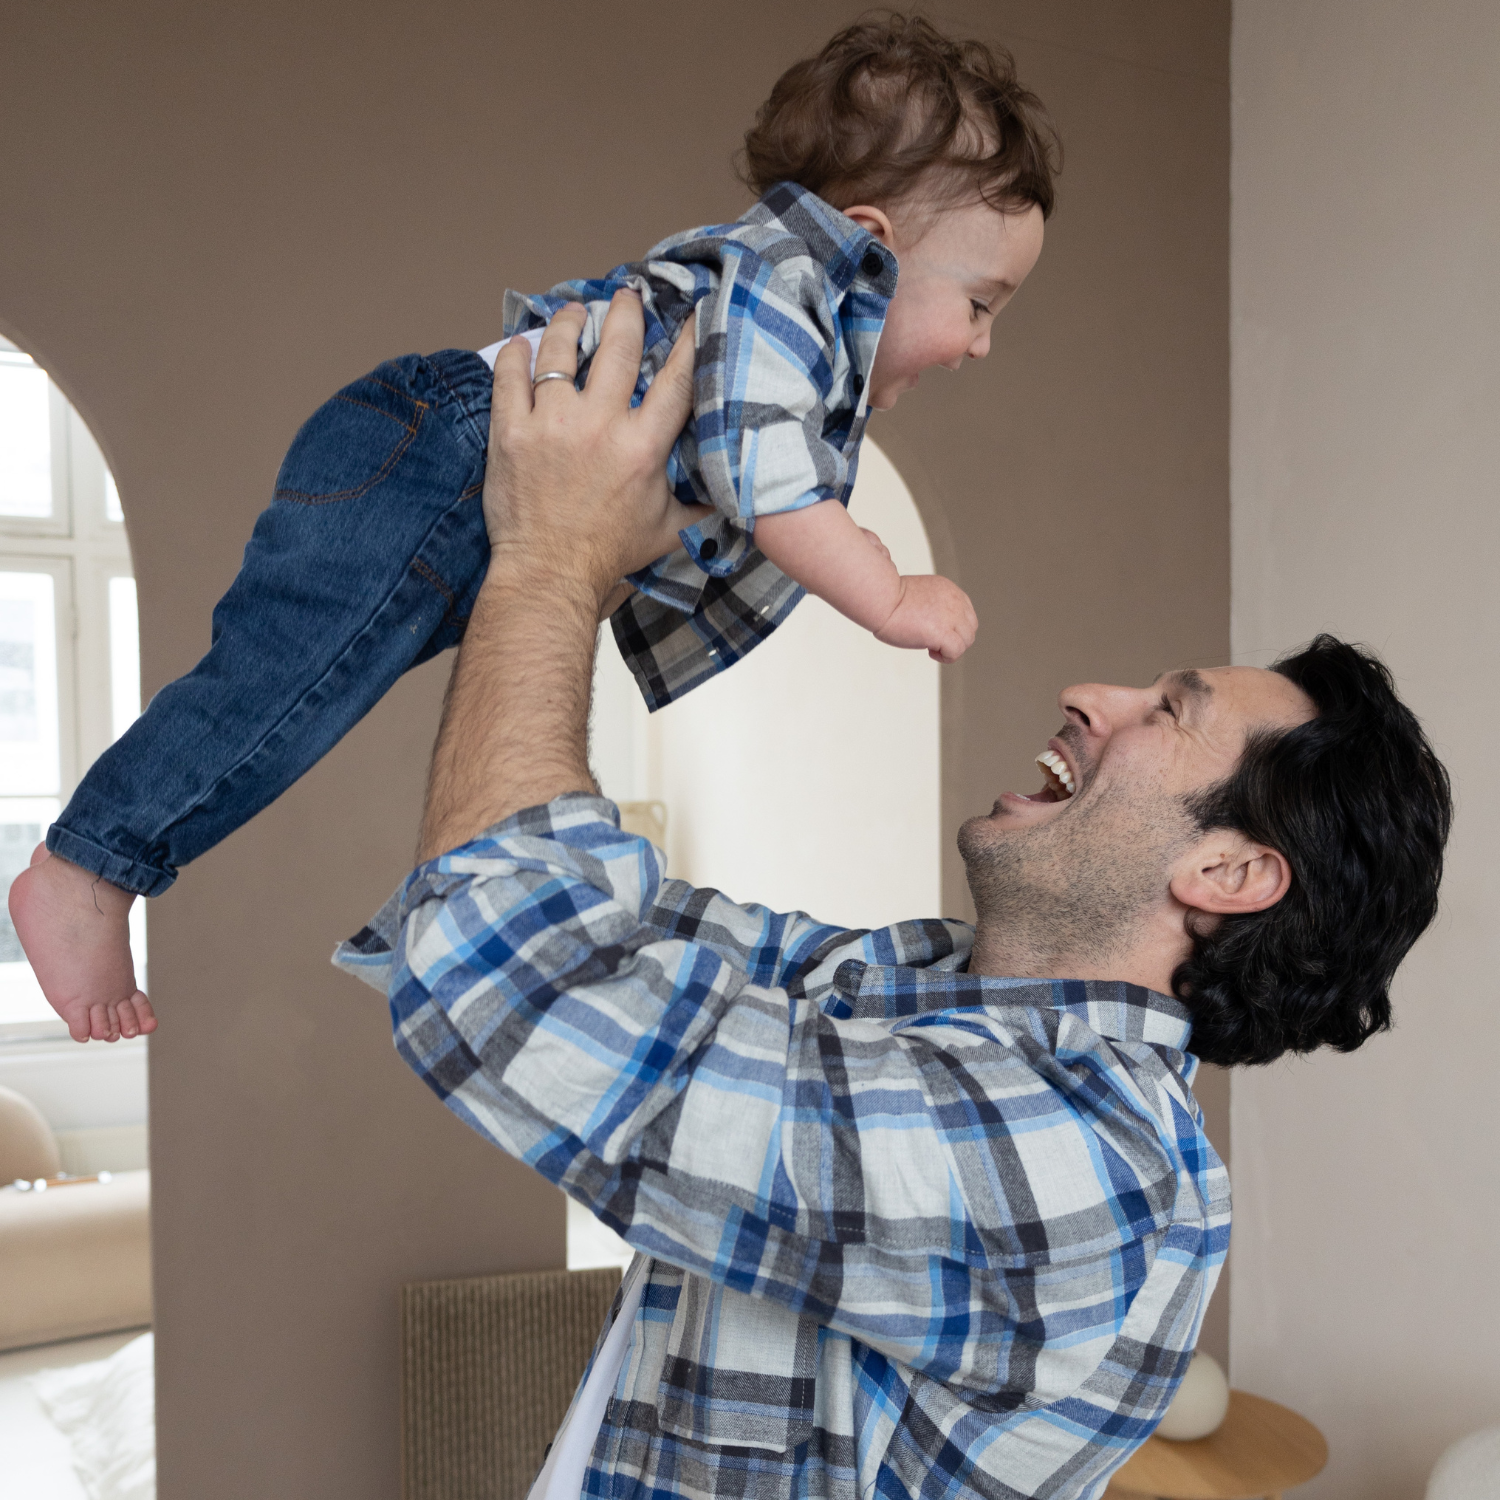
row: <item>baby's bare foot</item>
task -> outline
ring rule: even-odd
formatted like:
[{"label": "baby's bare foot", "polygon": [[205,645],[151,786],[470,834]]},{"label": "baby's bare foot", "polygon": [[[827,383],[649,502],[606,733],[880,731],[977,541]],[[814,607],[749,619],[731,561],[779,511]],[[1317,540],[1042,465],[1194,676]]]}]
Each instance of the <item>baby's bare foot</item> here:
[{"label": "baby's bare foot", "polygon": [[12,921],[45,996],[79,1043],[94,1038],[109,1041],[154,1032],[156,1021],[147,996],[136,987],[129,940],[128,915],[134,896],[38,846],[29,869],[21,873],[10,886],[9,907]]}]

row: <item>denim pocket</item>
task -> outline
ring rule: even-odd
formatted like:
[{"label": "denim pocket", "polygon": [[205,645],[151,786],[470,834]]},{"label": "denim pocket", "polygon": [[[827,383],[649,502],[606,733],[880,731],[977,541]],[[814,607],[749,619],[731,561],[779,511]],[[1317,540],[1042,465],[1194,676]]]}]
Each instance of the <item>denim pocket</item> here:
[{"label": "denim pocket", "polygon": [[384,365],[340,391],[313,414],[297,433],[277,475],[275,500],[316,505],[356,499],[391,475],[414,441],[431,406],[407,389],[406,361]]}]

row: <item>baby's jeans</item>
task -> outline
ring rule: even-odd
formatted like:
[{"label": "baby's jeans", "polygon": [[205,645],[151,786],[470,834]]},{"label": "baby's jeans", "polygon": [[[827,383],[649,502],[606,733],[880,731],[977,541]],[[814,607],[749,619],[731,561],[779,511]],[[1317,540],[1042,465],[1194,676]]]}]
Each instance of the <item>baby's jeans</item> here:
[{"label": "baby's jeans", "polygon": [[324,404],[299,431],[281,467],[272,503],[257,520],[240,573],[213,613],[211,649],[193,670],[158,693],[135,724],[93,764],[47,837],[48,849],[128,890],[152,896],[170,887],[180,866],[209,849],[269,804],[333,747],[406,670],[459,642],[490,556],[481,507],[492,372],[474,352],[447,351],[428,357],[410,356],[383,364]]}]

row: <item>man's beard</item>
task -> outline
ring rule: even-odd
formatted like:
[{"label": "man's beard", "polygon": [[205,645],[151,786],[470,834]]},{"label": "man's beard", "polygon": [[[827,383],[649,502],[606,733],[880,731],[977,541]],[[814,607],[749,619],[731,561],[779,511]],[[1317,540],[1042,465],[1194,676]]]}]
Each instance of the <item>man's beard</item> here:
[{"label": "man's beard", "polygon": [[1054,972],[1070,963],[1094,968],[1128,951],[1139,941],[1147,915],[1167,897],[1170,861],[1193,839],[1195,827],[1179,800],[1154,788],[1132,793],[1113,787],[1041,825],[999,831],[987,818],[971,818],[960,829],[958,841],[978,917],[976,948],[982,949],[987,973],[996,961],[1009,966],[1004,972]]}]

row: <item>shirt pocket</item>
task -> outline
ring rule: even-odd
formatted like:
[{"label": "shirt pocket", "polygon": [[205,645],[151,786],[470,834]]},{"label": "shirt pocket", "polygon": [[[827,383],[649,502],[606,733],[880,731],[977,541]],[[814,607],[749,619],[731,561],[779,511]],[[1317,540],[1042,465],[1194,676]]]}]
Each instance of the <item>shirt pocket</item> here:
[{"label": "shirt pocket", "polygon": [[659,1428],[671,1435],[714,1446],[746,1447],[785,1452],[808,1440],[812,1433],[820,1325],[767,1300],[728,1289],[689,1273],[683,1279],[671,1327],[656,1401]]},{"label": "shirt pocket", "polygon": [[275,501],[317,506],[357,499],[392,475],[410,450],[430,410],[430,404],[416,395],[411,384],[419,359],[390,361],[327,400],[301,427],[285,457],[276,480]]}]

